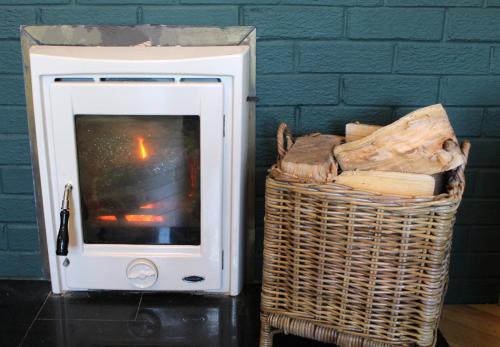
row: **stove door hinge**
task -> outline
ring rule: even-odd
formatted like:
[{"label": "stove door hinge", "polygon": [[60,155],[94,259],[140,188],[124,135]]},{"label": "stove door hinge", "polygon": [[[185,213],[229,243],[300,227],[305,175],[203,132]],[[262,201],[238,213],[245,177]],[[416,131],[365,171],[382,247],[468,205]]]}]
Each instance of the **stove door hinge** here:
[{"label": "stove door hinge", "polygon": [[224,113],[223,118],[223,137],[225,137],[225,131],[226,117]]},{"label": "stove door hinge", "polygon": [[222,250],[221,258],[221,262],[222,266],[221,267],[223,271],[224,268],[224,250]]}]

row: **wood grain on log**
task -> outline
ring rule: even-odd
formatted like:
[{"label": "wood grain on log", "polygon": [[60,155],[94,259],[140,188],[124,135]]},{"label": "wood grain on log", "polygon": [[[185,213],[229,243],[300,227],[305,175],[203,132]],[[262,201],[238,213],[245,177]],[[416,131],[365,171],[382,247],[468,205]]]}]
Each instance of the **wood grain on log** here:
[{"label": "wood grain on log", "polygon": [[337,183],[351,187],[355,189],[389,195],[408,196],[430,196],[434,194],[436,182],[434,178],[429,175],[395,172],[381,171],[344,171],[337,177],[336,182]]},{"label": "wood grain on log", "polygon": [[362,124],[357,122],[355,123],[348,123],[346,124],[345,135],[346,142],[351,142],[357,140],[358,140],[369,135],[375,131],[381,128],[381,126],[377,125]]},{"label": "wood grain on log", "polygon": [[299,178],[308,180],[312,180],[319,183],[331,182],[337,175],[338,166],[334,158],[333,151],[334,147],[342,143],[344,138],[340,136],[330,135],[313,134],[298,138],[286,155],[281,161],[280,165],[283,173]]},{"label": "wood grain on log", "polygon": [[391,124],[381,128],[361,139],[336,146],[334,150],[336,159],[343,171],[356,170],[368,170],[391,171],[430,174],[446,171],[457,167],[466,161],[459,147],[456,137],[445,110],[440,103],[416,110]]}]

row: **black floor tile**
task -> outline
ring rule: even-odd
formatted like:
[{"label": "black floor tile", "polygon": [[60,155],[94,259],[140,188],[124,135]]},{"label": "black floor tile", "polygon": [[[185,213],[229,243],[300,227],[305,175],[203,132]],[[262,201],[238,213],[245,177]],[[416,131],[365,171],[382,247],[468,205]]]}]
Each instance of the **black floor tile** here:
[{"label": "black floor tile", "polygon": [[2,280],[0,283],[0,346],[4,347],[13,346],[17,346],[21,341],[31,323],[42,306],[50,290],[50,283],[45,281],[9,280]]},{"label": "black floor tile", "polygon": [[143,346],[142,337],[135,332],[142,332],[141,326],[142,322],[130,321],[110,321],[88,320],[37,320],[32,327],[24,341],[23,346],[43,347],[45,346],[49,347],[96,346]]},{"label": "black floor tile", "polygon": [[[28,282],[10,283],[0,281],[0,308],[10,311],[20,308],[15,321],[9,322],[6,310],[1,311],[0,347],[18,346],[21,339],[25,336],[22,346],[49,347],[98,346],[119,346],[226,347],[258,347],[260,322],[259,317],[260,290],[258,286],[247,286],[239,297],[163,293],[90,292],[71,293],[63,296],[50,296],[40,310],[48,291],[48,283],[33,283]],[[323,347],[328,345],[291,335],[277,334],[274,338],[274,347]],[[441,334],[438,339],[437,347],[449,347]],[[38,311],[40,312],[36,320],[32,322]]]},{"label": "black floor tile", "polygon": [[26,333],[28,329],[32,322],[22,322],[24,321],[11,322],[2,320],[0,326],[0,346],[4,347],[17,346],[19,345]]},{"label": "black floor tile", "polygon": [[0,322],[18,321],[25,322],[31,322],[45,300],[50,290],[50,283],[45,281],[11,280],[2,280],[0,283]]},{"label": "black floor tile", "polygon": [[134,320],[136,315],[141,295],[140,293],[131,293],[115,291],[91,291],[89,292],[74,292],[61,295],[51,295],[45,304],[38,318],[41,319],[58,319],[69,320],[74,319],[85,320]]},{"label": "black floor tile", "polygon": [[[144,341],[147,344],[156,341],[160,341],[166,346],[248,346],[258,346],[258,331],[259,327],[257,290],[249,285],[240,296],[234,297],[205,295],[205,296],[185,294],[144,294],[139,311],[138,319],[151,322],[150,336],[146,337]],[[191,344],[186,344],[187,340]]]},{"label": "black floor tile", "polygon": [[84,320],[36,320],[24,342],[22,347],[41,347],[48,346],[52,347],[93,346],[158,346],[181,347],[193,346],[208,347],[243,346],[253,347],[258,345],[256,336],[249,344],[240,343],[236,337],[229,335],[230,331],[225,331],[209,322],[192,323],[189,333],[181,326],[187,322],[177,322],[171,325],[169,321],[163,321],[152,313],[150,317],[142,317],[146,320],[130,321],[106,321]]}]

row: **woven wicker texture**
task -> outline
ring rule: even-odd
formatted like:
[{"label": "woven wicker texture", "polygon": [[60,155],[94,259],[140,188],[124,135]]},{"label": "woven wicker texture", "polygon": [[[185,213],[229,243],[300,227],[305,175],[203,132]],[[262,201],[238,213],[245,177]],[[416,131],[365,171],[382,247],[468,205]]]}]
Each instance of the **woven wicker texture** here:
[{"label": "woven wicker texture", "polygon": [[[261,346],[272,346],[273,329],[343,346],[375,347],[403,345],[433,346],[446,287],[454,220],[465,186],[464,165],[449,173],[447,193],[438,196],[422,198],[391,197],[356,190],[336,184],[316,184],[295,182],[281,176],[279,168],[275,166],[266,181],[264,261],[261,311]],[[464,155],[468,155],[470,145],[466,142],[463,147]]]}]

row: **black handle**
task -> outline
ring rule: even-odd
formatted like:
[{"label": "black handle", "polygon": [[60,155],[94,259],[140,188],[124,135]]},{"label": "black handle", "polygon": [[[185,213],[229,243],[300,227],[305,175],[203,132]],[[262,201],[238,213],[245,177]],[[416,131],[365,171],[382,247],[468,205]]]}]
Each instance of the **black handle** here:
[{"label": "black handle", "polygon": [[68,209],[63,209],[60,213],[60,226],[57,238],[56,253],[59,256],[66,256],[68,253],[69,234],[68,233],[68,224],[70,213]]},{"label": "black handle", "polygon": [[56,249],[56,255],[61,256],[66,256],[68,253],[69,236],[68,229],[68,224],[70,215],[69,208],[69,196],[73,186],[69,183],[67,183],[64,189],[64,193],[61,206],[60,219],[60,226],[57,238]]}]

